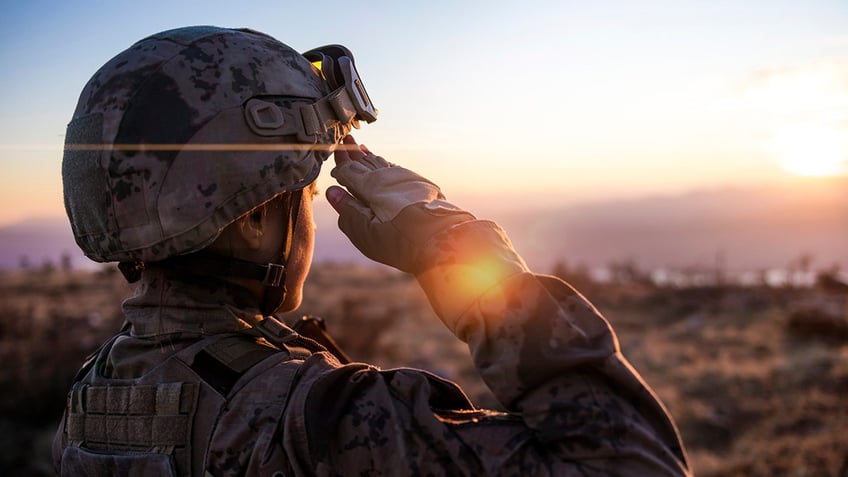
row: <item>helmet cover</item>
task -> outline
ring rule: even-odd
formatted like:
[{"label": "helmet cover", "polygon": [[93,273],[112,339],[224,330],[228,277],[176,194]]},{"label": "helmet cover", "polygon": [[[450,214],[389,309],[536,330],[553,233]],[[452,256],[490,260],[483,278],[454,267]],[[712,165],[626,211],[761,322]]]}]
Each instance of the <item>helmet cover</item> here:
[{"label": "helmet cover", "polygon": [[243,214],[285,192],[301,189],[315,180],[331,149],[356,123],[348,116],[326,120],[317,133],[302,130],[298,112],[331,93],[320,73],[299,52],[260,32],[212,27],[189,27],[163,32],[141,40],[103,65],[85,86],[68,129],[62,167],[65,205],[77,243],[88,257],[96,261],[157,261],[203,249],[218,237],[220,230]]}]

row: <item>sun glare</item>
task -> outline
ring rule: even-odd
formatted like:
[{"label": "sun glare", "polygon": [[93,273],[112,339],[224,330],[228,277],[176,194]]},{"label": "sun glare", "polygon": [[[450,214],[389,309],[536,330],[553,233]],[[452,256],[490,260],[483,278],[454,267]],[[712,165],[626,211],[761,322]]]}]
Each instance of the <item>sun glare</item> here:
[{"label": "sun glare", "polygon": [[776,134],[771,145],[775,153],[780,159],[780,165],[787,172],[803,176],[820,177],[835,176],[848,173],[848,140],[846,140],[846,131],[842,131],[837,125],[816,123],[797,125],[783,130]]}]

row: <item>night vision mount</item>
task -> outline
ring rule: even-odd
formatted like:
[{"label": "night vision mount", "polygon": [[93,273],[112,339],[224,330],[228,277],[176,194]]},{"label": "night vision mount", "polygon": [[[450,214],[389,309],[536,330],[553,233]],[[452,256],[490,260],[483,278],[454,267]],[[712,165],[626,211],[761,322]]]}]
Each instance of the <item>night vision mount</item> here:
[{"label": "night vision mount", "polygon": [[319,69],[332,90],[344,88],[352,99],[356,110],[355,119],[365,121],[369,123],[373,122],[377,119],[378,111],[373,105],[355,66],[353,54],[346,47],[339,45],[327,45],[310,50],[302,54],[315,66]]}]

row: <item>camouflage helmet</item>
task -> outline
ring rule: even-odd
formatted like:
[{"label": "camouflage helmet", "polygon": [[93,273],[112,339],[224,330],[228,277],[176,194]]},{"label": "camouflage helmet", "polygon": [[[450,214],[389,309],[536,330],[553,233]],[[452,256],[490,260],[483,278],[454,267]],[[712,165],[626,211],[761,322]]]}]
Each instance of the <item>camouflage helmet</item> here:
[{"label": "camouflage helmet", "polygon": [[377,115],[357,74],[350,52],[337,44],[300,54],[269,36],[252,30],[209,27],[188,27],[163,32],[141,40],[105,64],[86,84],[68,128],[62,167],[65,205],[77,244],[94,261],[151,262],[200,250],[214,241],[224,227],[247,212],[285,192],[301,189],[314,181],[333,147],[361,120],[374,121]]}]

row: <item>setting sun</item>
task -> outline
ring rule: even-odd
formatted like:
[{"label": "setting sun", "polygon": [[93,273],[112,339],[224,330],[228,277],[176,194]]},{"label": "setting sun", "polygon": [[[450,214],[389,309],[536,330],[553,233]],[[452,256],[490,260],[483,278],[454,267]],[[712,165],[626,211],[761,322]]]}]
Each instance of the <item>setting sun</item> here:
[{"label": "setting sun", "polygon": [[797,125],[785,129],[776,134],[771,146],[780,159],[780,166],[788,172],[799,175],[819,177],[834,176],[848,173],[848,143],[845,132],[839,126],[832,124],[813,123]]}]

